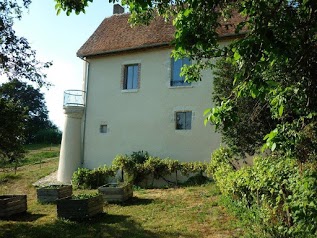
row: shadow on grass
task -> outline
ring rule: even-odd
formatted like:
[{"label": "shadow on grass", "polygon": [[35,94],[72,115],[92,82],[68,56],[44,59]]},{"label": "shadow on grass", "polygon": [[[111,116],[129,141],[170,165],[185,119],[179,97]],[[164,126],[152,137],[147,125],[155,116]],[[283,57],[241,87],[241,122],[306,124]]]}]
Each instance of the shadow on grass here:
[{"label": "shadow on grass", "polygon": [[21,178],[22,176],[17,174],[13,174],[15,173],[11,171],[9,172],[0,171],[0,184],[4,184],[10,181],[11,180],[16,180]]},{"label": "shadow on grass", "polygon": [[2,219],[0,220],[11,221],[28,222],[33,222],[37,220],[42,217],[47,216],[44,214],[34,214],[27,212],[23,212],[25,213],[16,214],[9,217],[0,218]]},{"label": "shadow on grass", "polygon": [[152,199],[141,198],[135,197],[133,197],[128,200],[124,202],[120,203],[118,203],[119,205],[126,206],[136,206],[147,205],[153,203],[154,200]]},{"label": "shadow on grass", "polygon": [[133,220],[130,216],[118,215],[103,214],[83,222],[77,222],[66,220],[58,219],[51,223],[47,224],[41,224],[37,225],[30,222],[25,222],[0,224],[0,237],[7,238],[23,237],[28,238],[41,238],[43,237],[48,238],[59,237],[63,238],[84,237],[92,237],[97,238],[101,237],[108,238],[176,238],[180,237],[187,238],[191,238],[194,236],[180,232],[161,232],[157,233],[149,230],[145,230],[142,225]]}]

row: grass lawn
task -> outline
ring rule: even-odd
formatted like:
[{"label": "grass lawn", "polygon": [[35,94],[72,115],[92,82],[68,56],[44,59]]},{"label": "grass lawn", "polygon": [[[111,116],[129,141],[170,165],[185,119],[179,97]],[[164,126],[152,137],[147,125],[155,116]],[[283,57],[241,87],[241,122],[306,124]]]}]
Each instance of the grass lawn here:
[{"label": "grass lawn", "polygon": [[[172,189],[147,189],[149,190],[137,189],[134,193],[134,197],[130,201],[120,205],[115,204],[105,205],[103,214],[84,222],[75,222],[56,218],[56,205],[52,204],[45,205],[39,204],[36,200],[36,191],[32,184],[40,178],[56,170],[58,165],[58,158],[56,157],[47,160],[43,160],[41,164],[31,164],[19,168],[17,174],[6,172],[0,172],[0,194],[27,194],[28,198],[28,212],[24,214],[5,220],[0,220],[0,237],[33,237],[62,237],[95,237],[142,238],[196,238],[243,237],[242,229],[238,227],[237,223],[234,218],[230,217],[222,207],[218,205],[219,192],[214,184],[209,184],[200,186]],[[75,193],[79,193],[96,192],[96,190],[76,190]]]},{"label": "grass lawn", "polygon": [[50,158],[54,158],[59,157],[60,146],[58,145],[43,145],[34,144],[30,145],[27,145],[25,148],[27,152],[26,151],[25,158],[22,162],[23,164],[21,165],[33,164],[37,164],[42,163],[43,160],[46,160]]},{"label": "grass lawn", "polygon": [[[26,145],[24,149],[25,149],[26,153],[25,152],[25,157],[19,160],[17,164],[18,167],[31,164],[41,164],[42,162],[47,160],[51,158],[55,158],[59,157],[60,145],[49,145],[37,144],[34,144],[30,145]],[[4,164],[0,162],[0,170],[14,168],[16,164]]]}]

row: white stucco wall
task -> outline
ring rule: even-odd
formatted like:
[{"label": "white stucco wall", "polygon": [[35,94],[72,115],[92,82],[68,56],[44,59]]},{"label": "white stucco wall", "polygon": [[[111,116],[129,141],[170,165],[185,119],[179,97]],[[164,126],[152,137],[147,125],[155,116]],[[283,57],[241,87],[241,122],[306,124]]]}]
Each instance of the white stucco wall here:
[{"label": "white stucco wall", "polygon": [[[145,150],[151,155],[163,158],[168,157],[182,161],[209,161],[211,152],[220,146],[220,135],[214,133],[214,129],[209,125],[205,126],[203,114],[204,110],[211,107],[212,74],[205,71],[202,82],[192,83],[191,87],[170,88],[171,68],[170,49],[165,48],[91,58],[88,58],[89,64],[88,86],[86,112],[84,145],[84,167],[93,168],[105,164],[109,165],[117,154],[130,154],[134,151]],[[136,63],[141,63],[140,82],[140,88],[135,92],[125,92],[121,90],[122,65]],[[175,111],[189,110],[193,112],[192,130],[175,130]],[[99,133],[100,124],[108,124],[108,133]]]}]

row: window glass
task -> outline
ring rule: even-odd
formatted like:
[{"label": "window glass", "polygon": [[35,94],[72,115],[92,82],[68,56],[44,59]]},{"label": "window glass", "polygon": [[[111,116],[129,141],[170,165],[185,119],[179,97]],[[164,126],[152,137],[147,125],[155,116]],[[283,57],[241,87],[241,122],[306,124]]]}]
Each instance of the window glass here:
[{"label": "window glass", "polygon": [[133,80],[132,78],[133,83],[132,87],[134,88],[138,88],[138,65],[134,65],[136,66],[133,66]]},{"label": "window glass", "polygon": [[192,114],[192,112],[186,112],[185,117],[185,129],[186,129],[190,130],[191,128]]},{"label": "window glass", "polygon": [[171,82],[171,86],[187,86],[191,84],[186,82],[185,83],[185,78],[184,76],[180,76],[181,70],[181,69],[183,66],[184,65],[190,65],[190,60],[189,58],[185,58],[176,60],[173,58],[172,59],[172,69]]},{"label": "window glass", "polygon": [[191,129],[192,113],[193,112],[189,111],[187,112],[176,112],[176,130],[189,130]]},{"label": "window glass", "polygon": [[125,68],[125,80],[124,82],[123,89],[137,89],[138,87],[138,64],[134,65],[126,65]]},{"label": "window glass", "polygon": [[103,124],[104,125],[100,125],[100,133],[107,133],[107,125]]}]

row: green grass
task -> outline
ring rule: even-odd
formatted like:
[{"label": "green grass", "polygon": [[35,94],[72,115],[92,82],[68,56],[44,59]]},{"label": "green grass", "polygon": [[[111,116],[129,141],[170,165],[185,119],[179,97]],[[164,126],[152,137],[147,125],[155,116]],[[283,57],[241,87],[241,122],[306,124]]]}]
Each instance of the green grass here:
[{"label": "green grass", "polygon": [[32,152],[36,151],[49,150],[49,151],[54,150],[59,150],[60,146],[61,145],[51,144],[29,144],[24,146],[25,150],[30,151],[28,152],[34,151]]},{"label": "green grass", "polygon": [[[36,190],[31,184],[40,178],[51,173],[57,169],[58,159],[45,160],[41,165],[36,164],[24,166],[18,169],[17,174],[0,172],[0,194],[28,194],[28,210],[27,214],[16,216],[11,219],[5,220],[0,220],[0,237],[22,237],[26,238],[49,237],[82,237],[145,238],[207,238],[230,237],[241,237],[243,234],[236,220],[227,214],[224,208],[218,205],[219,191],[213,183],[202,186],[198,186],[170,189],[137,189],[134,193],[134,197],[128,202],[121,204],[109,204],[104,206],[104,213],[101,215],[84,222],[75,222],[56,218],[56,205],[52,204],[39,204],[36,200]],[[89,193],[95,193],[97,190],[75,190],[74,194]]]},{"label": "green grass", "polygon": [[[19,160],[18,162],[18,166],[20,167],[25,165],[40,164],[50,159],[59,157],[60,145],[55,145],[37,144],[33,144],[31,145],[27,145],[25,146],[26,154],[25,152],[25,157]],[[11,164],[7,163],[6,164],[0,163],[0,168],[5,168],[7,169],[14,168],[15,164]]]},{"label": "green grass", "polygon": [[24,159],[21,161],[21,165],[33,164],[42,163],[44,159],[45,160],[52,158],[59,157],[60,145],[47,145],[38,144],[34,144],[25,146],[27,152]]}]

